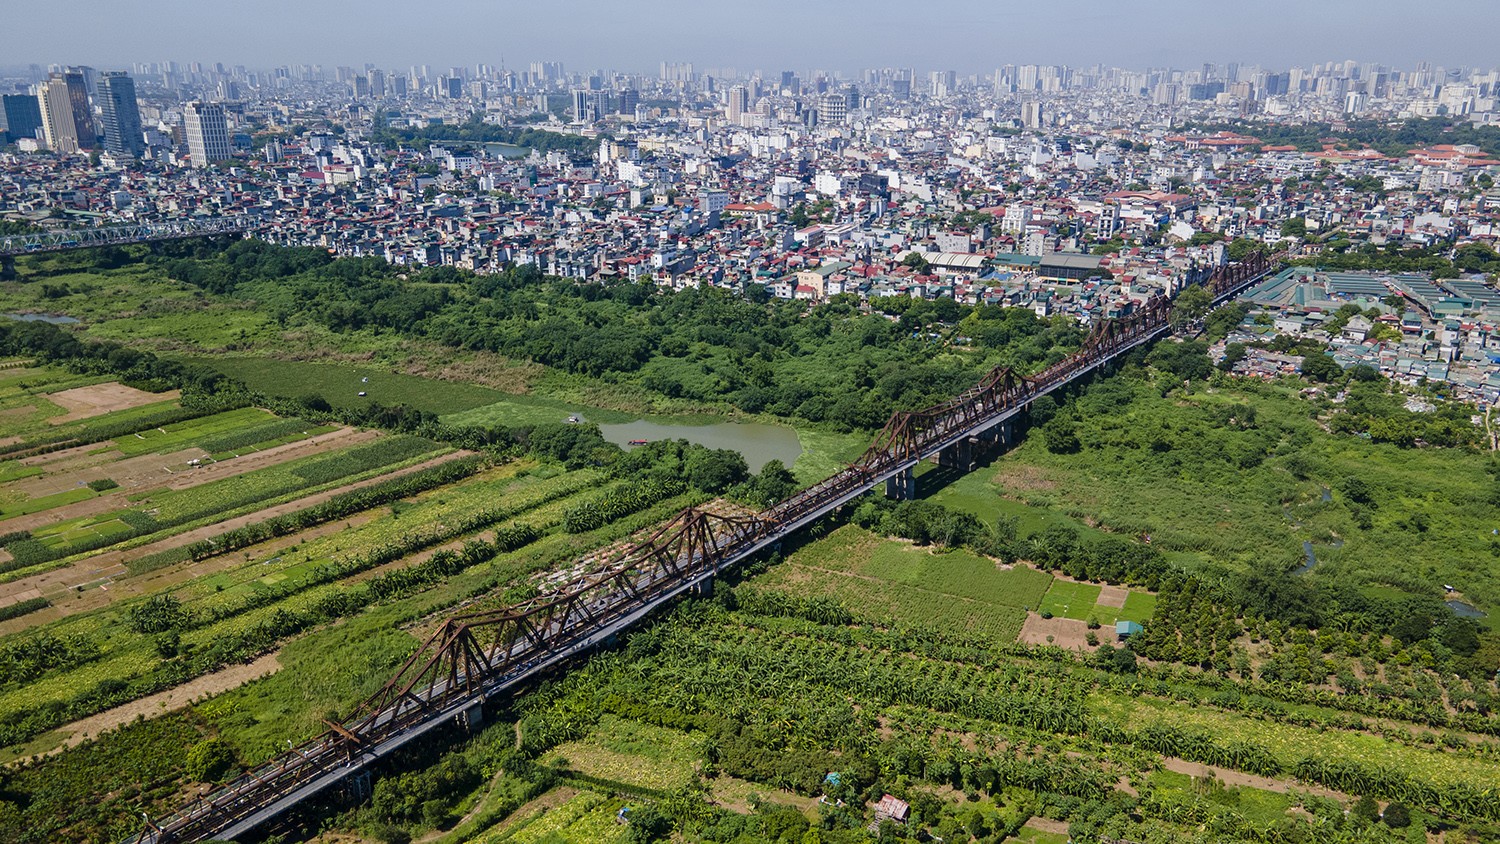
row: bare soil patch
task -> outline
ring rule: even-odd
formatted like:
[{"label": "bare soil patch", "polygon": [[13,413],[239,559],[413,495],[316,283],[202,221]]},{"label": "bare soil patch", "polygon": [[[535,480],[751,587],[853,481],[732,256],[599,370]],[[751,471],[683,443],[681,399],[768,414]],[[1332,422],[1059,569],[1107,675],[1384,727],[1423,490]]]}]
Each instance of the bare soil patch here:
[{"label": "bare soil patch", "polygon": [[1060,488],[1060,483],[1039,467],[1024,465],[1013,465],[1007,464],[998,470],[992,478],[992,482],[1000,486],[1007,492],[1031,491],[1050,492]]},{"label": "bare soil patch", "polygon": [[47,396],[48,400],[65,409],[68,413],[48,420],[54,425],[100,415],[106,413],[179,398],[181,392],[176,390],[160,393],[152,393],[125,386],[115,381],[52,393]]},{"label": "bare soil patch", "polygon": [[1043,619],[1039,614],[1028,612],[1027,618],[1022,627],[1019,638],[1021,642],[1031,645],[1041,645],[1050,644],[1070,650],[1092,651],[1085,640],[1089,630],[1085,621],[1055,617],[1051,619]]},{"label": "bare soil patch", "polygon": [[1128,589],[1124,587],[1108,585],[1101,585],[1101,589],[1095,605],[1119,609],[1123,608],[1129,593]]},{"label": "bare soil patch", "polygon": [[1041,832],[1057,835],[1068,835],[1068,823],[1063,821],[1039,817],[1034,816],[1023,825]]},{"label": "bare soil patch", "polygon": [[207,456],[201,449],[189,448],[165,454],[151,454],[122,459],[120,452],[112,449],[72,455],[66,460],[51,462],[34,462],[29,465],[42,467],[46,474],[20,480],[11,484],[10,488],[34,498],[66,491],[96,480],[107,478],[114,480],[125,490],[135,490],[160,485],[186,469],[189,461]]}]

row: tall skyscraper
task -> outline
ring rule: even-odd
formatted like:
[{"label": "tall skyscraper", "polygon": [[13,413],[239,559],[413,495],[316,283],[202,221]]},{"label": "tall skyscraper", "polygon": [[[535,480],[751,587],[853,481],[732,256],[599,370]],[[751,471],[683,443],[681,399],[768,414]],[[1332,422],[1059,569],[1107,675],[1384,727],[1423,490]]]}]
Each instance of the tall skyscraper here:
[{"label": "tall skyscraper", "polygon": [[105,72],[100,76],[98,84],[99,97],[102,114],[103,148],[116,155],[129,155],[140,159],[145,153],[145,145],[133,78],[123,72]]},{"label": "tall skyscraper", "polygon": [[83,149],[93,149],[97,144],[84,76],[81,72],[71,71],[64,73],[53,73],[36,89],[46,142],[51,150],[64,154],[75,153]]},{"label": "tall skyscraper", "polygon": [[202,167],[214,162],[231,158],[231,149],[225,110],[221,104],[193,101],[186,104],[184,111],[184,125],[192,166]]},{"label": "tall skyscraper", "polygon": [[22,138],[34,138],[43,125],[38,97],[22,94],[0,95],[0,131],[6,135],[5,142],[10,143]]},{"label": "tall skyscraper", "polygon": [[744,115],[749,110],[749,93],[746,87],[741,85],[737,85],[730,88],[727,94],[727,103],[726,114],[727,120],[730,124],[739,125]]}]

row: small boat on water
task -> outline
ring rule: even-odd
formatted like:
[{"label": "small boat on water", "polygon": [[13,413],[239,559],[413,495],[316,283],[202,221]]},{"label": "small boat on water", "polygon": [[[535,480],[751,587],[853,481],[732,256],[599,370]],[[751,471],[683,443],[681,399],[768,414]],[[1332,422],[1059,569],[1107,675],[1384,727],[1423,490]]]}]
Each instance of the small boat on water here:
[{"label": "small boat on water", "polygon": [[633,439],[628,441],[628,444],[632,446],[638,446],[647,444],[649,440],[643,439]]}]

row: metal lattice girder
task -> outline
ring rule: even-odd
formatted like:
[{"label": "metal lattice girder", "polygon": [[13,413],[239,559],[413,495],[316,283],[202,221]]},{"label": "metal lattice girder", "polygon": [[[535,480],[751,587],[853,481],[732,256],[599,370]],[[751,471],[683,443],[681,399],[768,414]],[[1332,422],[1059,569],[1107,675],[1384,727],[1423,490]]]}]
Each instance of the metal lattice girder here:
[{"label": "metal lattice girder", "polygon": [[62,251],[74,249],[247,232],[260,226],[259,218],[242,214],[222,217],[190,217],[173,220],[87,228],[57,230],[0,237],[0,256],[14,256]]}]

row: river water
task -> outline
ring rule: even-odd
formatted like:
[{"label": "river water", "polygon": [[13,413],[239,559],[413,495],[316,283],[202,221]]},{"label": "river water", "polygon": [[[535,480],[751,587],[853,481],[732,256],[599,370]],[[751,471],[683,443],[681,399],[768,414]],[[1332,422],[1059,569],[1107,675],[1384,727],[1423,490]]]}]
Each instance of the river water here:
[{"label": "river water", "polygon": [[644,419],[622,424],[599,424],[604,439],[629,449],[632,441],[650,441],[666,439],[683,439],[709,448],[734,450],[743,455],[752,472],[759,472],[767,461],[775,459],[790,467],[801,454],[802,448],[794,430],[784,426],[753,423],[729,422],[706,425],[668,424]]}]

